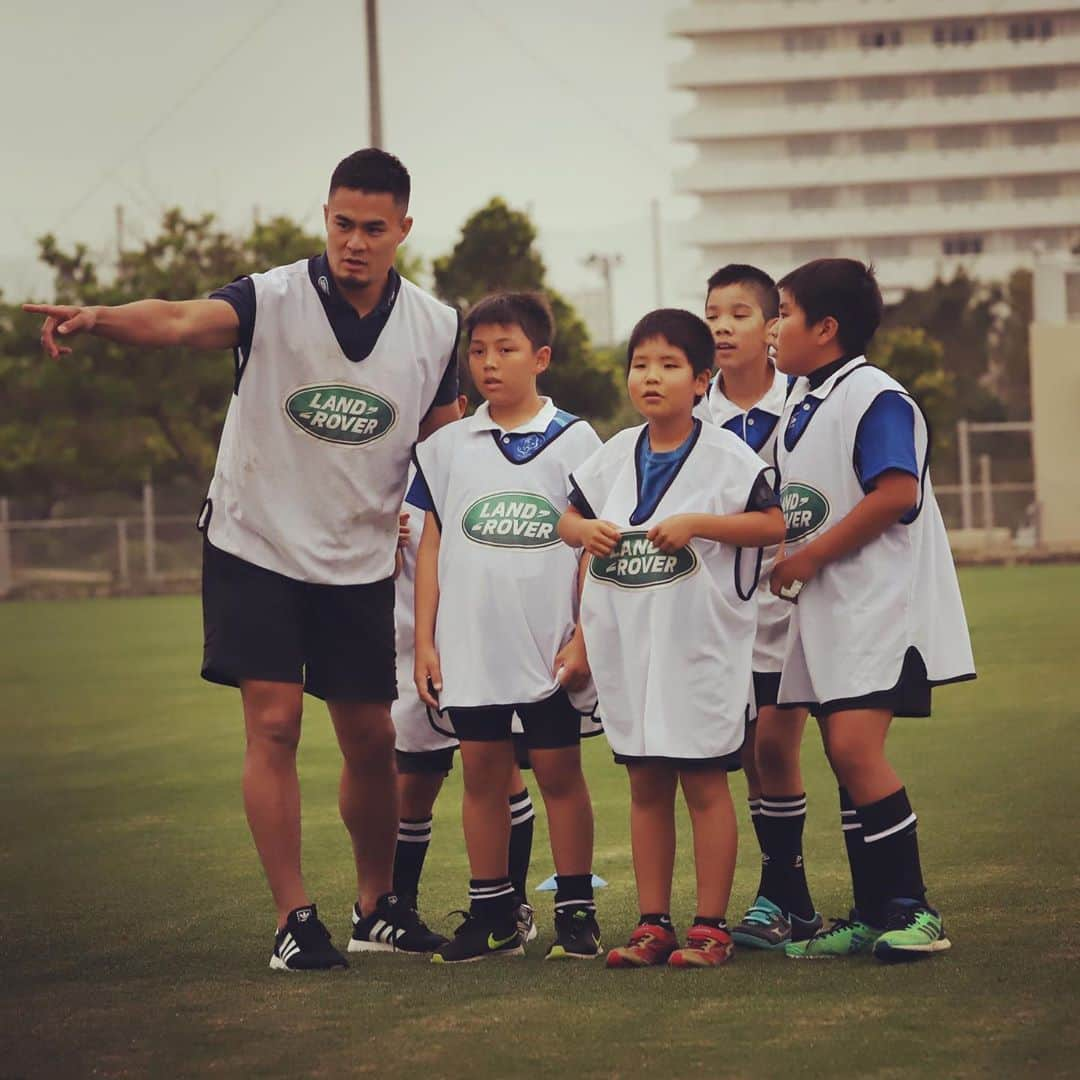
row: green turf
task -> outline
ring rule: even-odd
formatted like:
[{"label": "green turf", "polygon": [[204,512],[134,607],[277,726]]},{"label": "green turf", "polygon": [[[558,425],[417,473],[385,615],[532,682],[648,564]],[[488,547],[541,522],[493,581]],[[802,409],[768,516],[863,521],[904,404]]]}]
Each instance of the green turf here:
[{"label": "green turf", "polygon": [[[962,577],[981,678],[937,693],[934,719],[897,721],[890,749],[919,813],[924,868],[954,944],[951,954],[899,969],[864,960],[812,965],[744,953],[720,972],[607,972],[597,965],[554,966],[542,963],[549,900],[536,897],[543,935],[526,959],[447,969],[400,957],[359,958],[348,973],[304,977],[267,971],[274,919],[243,820],[238,783],[242,746],[236,694],[198,681],[198,601],[188,597],[0,605],[2,717],[0,880],[0,1077],[19,1076],[560,1076],[1066,1076],[1080,1069],[1076,1014],[1078,979],[1077,769],[1080,708],[1066,676],[1080,642],[1080,566],[969,570]],[[339,943],[347,935],[352,860],[336,811],[336,754],[323,708],[312,702],[301,755],[307,881]],[[598,738],[586,750],[597,819],[597,869],[612,885],[598,895],[607,942],[622,940],[635,919],[625,780]],[[835,797],[815,738],[808,736],[804,754],[810,802],[806,849],[812,884],[826,914],[840,914],[848,903]],[[454,924],[441,914],[463,903],[466,878],[459,827],[457,773],[440,802],[425,881],[424,908],[444,931]],[[754,843],[746,828],[731,914],[739,915],[756,882]],[[682,925],[693,912],[692,872],[683,843],[673,913]],[[552,869],[542,827],[535,846],[534,883]]]}]

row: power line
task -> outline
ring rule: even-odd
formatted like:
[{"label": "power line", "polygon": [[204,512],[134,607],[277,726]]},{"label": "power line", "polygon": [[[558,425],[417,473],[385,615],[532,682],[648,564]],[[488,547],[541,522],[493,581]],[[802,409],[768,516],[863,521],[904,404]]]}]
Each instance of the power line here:
[{"label": "power line", "polygon": [[62,213],[51,231],[55,233],[111,180],[117,176],[121,166],[142,149],[202,87],[226,65],[240,48],[249,46],[252,38],[260,32],[268,22],[272,20],[289,0],[279,0],[250,25],[243,32],[213,64],[208,68],[183,92],[174,101],[136,141],[84,191],[82,196]]}]

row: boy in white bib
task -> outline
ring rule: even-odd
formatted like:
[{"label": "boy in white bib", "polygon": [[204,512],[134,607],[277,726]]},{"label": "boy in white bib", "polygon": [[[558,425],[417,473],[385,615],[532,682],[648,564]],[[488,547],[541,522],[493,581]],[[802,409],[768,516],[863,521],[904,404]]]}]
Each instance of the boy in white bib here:
[{"label": "boy in white bib", "polygon": [[591,427],[538,395],[536,381],[550,362],[554,323],[546,299],[536,294],[504,293],[481,300],[466,316],[469,364],[474,383],[485,400],[474,415],[415,448],[418,476],[409,500],[427,511],[416,566],[415,682],[421,701],[443,713],[439,721],[459,739],[464,779],[463,823],[471,870],[469,914],[452,941],[435,953],[436,962],[464,962],[523,952],[507,858],[510,819],[506,800],[514,763],[512,723],[515,712],[521,721],[533,771],[545,802],[556,872],[555,939],[546,958],[590,959],[599,955],[600,941],[592,890],[593,813],[580,761],[581,716],[592,709],[570,695],[592,690],[583,642],[577,623],[579,560],[560,543],[555,527],[566,505],[570,473],[601,445]]},{"label": "boy in white bib", "polygon": [[[733,945],[724,920],[736,861],[736,823],[726,772],[739,767],[752,688],[752,657],[757,618],[756,586],[763,546],[780,543],[784,528],[776,496],[759,458],[737,437],[692,415],[695,404],[707,390],[715,347],[708,326],[689,312],[665,308],[645,316],[633,330],[628,349],[628,391],[647,424],[618,434],[573,472],[571,502],[559,525],[561,538],[591,555],[582,598],[582,624],[605,727],[616,761],[628,766],[631,794],[631,835],[641,917],[626,946],[609,952],[608,967],[638,967],[666,963],[681,967],[717,966],[729,958]],[[697,875],[697,915],[681,949],[669,914],[675,842],[674,799],[680,783],[691,815]]]},{"label": "boy in white bib", "polygon": [[[766,551],[758,593],[758,621],[753,660],[753,681],[758,717],[748,725],[742,758],[752,822],[762,855],[762,869],[755,900],[731,935],[738,946],[772,950],[782,949],[788,941],[809,939],[823,924],[810,896],[803,859],[802,839],[806,816],[806,796],[800,768],[800,749],[808,711],[804,707],[780,708],[777,703],[791,604],[771,594],[767,579],[780,549]],[[772,466],[779,422],[787,395],[789,378],[776,369],[768,354],[777,319],[779,297],[772,277],[752,265],[730,264],[716,271],[708,280],[705,317],[716,343],[716,374],[697,414],[735,434]]]},{"label": "boy in white bib", "polygon": [[801,266],[779,282],[778,368],[797,377],[783,414],[776,454],[787,528],[785,553],[770,575],[773,593],[794,602],[778,703],[810,707],[820,722],[826,753],[840,786],[842,820],[856,904],[851,914],[805,942],[790,942],[785,951],[798,959],[870,953],[885,961],[912,959],[950,948],[940,914],[927,902],[916,836],[916,818],[903,785],[884,754],[886,738],[893,716],[929,716],[932,686],[974,678],[974,667],[960,594],[946,534],[929,475],[929,443],[926,419],[905,389],[862,355],[881,321],[882,299],[872,271],[856,259],[823,259]]}]

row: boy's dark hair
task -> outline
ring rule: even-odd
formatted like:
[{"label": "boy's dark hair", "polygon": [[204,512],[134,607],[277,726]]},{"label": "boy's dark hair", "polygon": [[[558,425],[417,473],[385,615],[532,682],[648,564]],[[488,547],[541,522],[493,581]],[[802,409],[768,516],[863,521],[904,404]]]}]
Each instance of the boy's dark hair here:
[{"label": "boy's dark hair", "polygon": [[555,337],[555,321],[549,302],[544,294],[539,292],[507,292],[492,293],[479,300],[466,314],[463,323],[467,341],[471,339],[474,329],[482,325],[519,325],[535,351],[552,345]]},{"label": "boy's dark hair", "polygon": [[825,258],[809,262],[792,271],[779,281],[777,287],[788,292],[805,314],[807,326],[811,326],[831,315],[838,323],[837,339],[846,356],[854,356],[864,353],[880,324],[883,313],[883,299],[872,267],[857,260],[845,258]]},{"label": "boy's dark hair", "polygon": [[736,264],[732,263],[719,269],[708,278],[707,285],[706,302],[712,290],[734,284],[749,285],[757,295],[760,308],[767,322],[778,317],[779,297],[778,288],[772,277],[759,268],[746,264]]},{"label": "boy's dark hair", "polygon": [[389,193],[402,211],[407,210],[411,192],[411,179],[408,170],[396,156],[376,148],[367,148],[355,152],[343,159],[335,168],[330,181],[330,195],[339,187],[375,193]]},{"label": "boy's dark hair", "polygon": [[693,313],[683,309],[663,308],[648,313],[636,324],[630,336],[627,348],[627,368],[637,347],[647,340],[660,337],[684,352],[695,374],[713,371],[715,355],[715,344],[711,330],[703,320]]}]

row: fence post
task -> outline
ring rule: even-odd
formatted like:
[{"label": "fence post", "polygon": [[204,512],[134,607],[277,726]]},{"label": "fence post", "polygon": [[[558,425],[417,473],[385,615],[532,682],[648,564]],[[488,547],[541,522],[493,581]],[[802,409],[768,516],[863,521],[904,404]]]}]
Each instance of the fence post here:
[{"label": "fence post", "polygon": [[10,594],[13,584],[13,572],[11,554],[10,533],[8,527],[10,516],[9,503],[7,497],[0,497],[0,598]]},{"label": "fence post", "polygon": [[987,453],[980,453],[979,458],[980,486],[981,492],[983,526],[985,531],[985,541],[988,547],[992,543],[993,519],[993,496],[991,478],[991,456]]},{"label": "fence post", "polygon": [[969,434],[969,422],[965,419],[960,419],[957,423],[957,439],[959,455],[959,463],[961,494],[961,526],[966,530],[972,528],[973,522],[971,486],[971,472]]},{"label": "fence post", "polygon": [[129,553],[127,530],[127,522],[125,518],[116,518],[118,579],[120,587],[126,589],[130,588],[130,576]]},{"label": "fence post", "polygon": [[145,574],[148,585],[152,585],[156,577],[155,526],[154,495],[152,482],[148,477],[143,486],[143,522],[144,544]]}]

